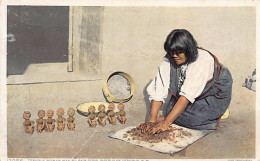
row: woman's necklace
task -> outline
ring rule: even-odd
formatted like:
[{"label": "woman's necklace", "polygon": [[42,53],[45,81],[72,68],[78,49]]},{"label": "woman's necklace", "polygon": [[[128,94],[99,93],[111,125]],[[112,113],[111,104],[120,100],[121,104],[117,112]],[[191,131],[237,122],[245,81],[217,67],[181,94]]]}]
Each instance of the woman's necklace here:
[{"label": "woman's necklace", "polygon": [[186,63],[185,65],[181,65],[178,69],[178,74],[179,78],[178,85],[178,91],[180,91],[181,87],[183,84],[186,77],[186,71],[188,66],[187,65]]}]

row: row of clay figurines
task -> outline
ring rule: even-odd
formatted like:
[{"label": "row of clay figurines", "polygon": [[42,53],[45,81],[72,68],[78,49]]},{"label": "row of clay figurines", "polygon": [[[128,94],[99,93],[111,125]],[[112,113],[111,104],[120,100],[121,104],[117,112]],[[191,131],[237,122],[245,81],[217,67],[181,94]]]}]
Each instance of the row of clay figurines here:
[{"label": "row of clay figurines", "polygon": [[[101,126],[105,126],[106,125],[106,121],[107,119],[105,109],[106,109],[104,105],[102,104],[100,104],[98,108],[99,113],[98,114],[96,118],[95,110],[95,106],[90,106],[88,109],[89,113],[88,118],[88,120],[90,127],[96,127],[97,123],[97,119]],[[116,113],[114,112],[115,106],[115,104],[113,103],[109,103],[108,108],[107,114],[109,121],[110,124],[115,125],[116,123]],[[120,123],[125,124],[126,120],[126,112],[124,110],[124,105],[123,103],[119,103],[117,106],[118,110],[119,108],[118,116]]]},{"label": "row of clay figurines", "polygon": [[[41,133],[44,129],[48,132],[53,132],[55,125],[55,121],[52,117],[54,116],[54,111],[52,110],[48,110],[47,113],[47,119],[44,119],[45,113],[45,111],[43,110],[39,110],[38,113],[39,119],[36,120],[37,126],[36,124],[36,128],[37,132]],[[29,111],[25,111],[23,115],[23,117],[25,120],[23,124],[25,129],[25,132],[31,134],[33,134],[34,130],[34,125],[33,121],[30,120],[31,114]],[[58,108],[57,111],[58,118],[56,120],[57,126],[57,130],[60,131],[64,131],[65,127],[65,122],[66,122],[65,118],[61,117],[64,115],[64,109],[62,108]],[[73,108],[69,108],[67,112],[68,116],[69,116],[67,119],[67,126],[70,131],[74,131],[75,129],[75,118],[73,117],[75,113],[75,111]]]},{"label": "row of clay figurines", "polygon": [[[47,111],[47,115],[48,119],[44,119],[45,114],[45,110],[39,110],[38,113],[39,119],[36,120],[37,126],[36,124],[36,128],[37,132],[41,133],[44,129],[48,132],[53,132],[55,125],[55,121],[52,117],[54,116],[54,112],[53,110],[49,110]],[[96,118],[95,107],[91,105],[88,109],[89,113],[88,118],[88,120],[90,127],[96,127],[97,123],[97,119],[99,120],[98,121],[101,126],[105,126],[106,124],[106,118],[105,107],[102,103],[98,108],[99,112]],[[25,111],[23,115],[23,117],[25,120],[23,124],[25,129],[25,132],[31,134],[34,132],[34,125],[33,121],[30,120],[31,114],[29,111]],[[60,131],[64,131],[66,119],[62,117],[64,114],[64,109],[62,108],[58,108],[57,111],[57,115],[58,117],[56,121],[57,125],[57,130]],[[67,121],[67,126],[70,131],[75,131],[75,118],[73,117],[75,113],[75,111],[73,108],[69,108],[67,112],[68,116]],[[110,103],[108,106],[108,110],[107,115],[109,119],[110,124],[115,125],[116,123],[116,114],[114,111],[115,107],[115,103]],[[126,113],[124,110],[124,105],[123,103],[119,103],[117,107],[119,109],[118,116],[119,119],[122,124],[125,124],[126,120]]]}]

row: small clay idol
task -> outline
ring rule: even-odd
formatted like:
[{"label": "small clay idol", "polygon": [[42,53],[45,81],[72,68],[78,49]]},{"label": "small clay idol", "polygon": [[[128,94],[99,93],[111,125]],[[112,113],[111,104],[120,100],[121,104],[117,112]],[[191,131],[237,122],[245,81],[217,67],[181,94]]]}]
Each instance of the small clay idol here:
[{"label": "small clay idol", "polygon": [[118,110],[119,108],[118,117],[119,119],[122,124],[125,124],[126,120],[126,112],[124,110],[124,104],[123,103],[119,103],[117,106]]},{"label": "small clay idol", "polygon": [[64,109],[62,108],[58,108],[57,111],[57,115],[58,117],[56,121],[57,123],[57,130],[60,131],[64,131],[65,125],[65,118],[61,117],[64,115]]},{"label": "small clay idol", "polygon": [[105,112],[105,106],[102,104],[100,104],[98,108],[99,112],[97,117],[98,117],[99,124],[102,126],[105,126],[106,124],[106,118],[107,120]]},{"label": "small clay idol", "polygon": [[40,133],[44,130],[45,126],[45,120],[43,118],[45,115],[45,111],[44,110],[40,110],[39,109],[38,114],[39,119],[36,120],[37,126],[36,130],[38,130],[36,131]]},{"label": "small clay idol", "polygon": [[97,120],[95,112],[95,107],[94,106],[90,106],[88,109],[89,113],[88,118],[89,126],[92,127],[96,127],[97,123]]},{"label": "small clay idol", "polygon": [[33,134],[34,130],[33,122],[30,120],[31,114],[29,111],[24,111],[23,117],[25,120],[23,124],[25,129],[25,132],[29,134]]},{"label": "small clay idol", "polygon": [[46,131],[49,132],[53,132],[55,124],[55,120],[52,118],[54,115],[54,111],[52,110],[48,110],[47,112],[47,116],[48,118],[46,120]]},{"label": "small clay idol", "polygon": [[115,104],[113,103],[109,103],[108,108],[109,110],[108,115],[107,113],[110,123],[110,124],[115,125],[116,123],[116,113],[114,112],[115,106]]},{"label": "small clay idol", "polygon": [[75,113],[75,110],[73,108],[69,108],[67,112],[67,113],[69,116],[67,119],[67,125],[69,130],[71,131],[75,131],[75,118],[73,117]]}]

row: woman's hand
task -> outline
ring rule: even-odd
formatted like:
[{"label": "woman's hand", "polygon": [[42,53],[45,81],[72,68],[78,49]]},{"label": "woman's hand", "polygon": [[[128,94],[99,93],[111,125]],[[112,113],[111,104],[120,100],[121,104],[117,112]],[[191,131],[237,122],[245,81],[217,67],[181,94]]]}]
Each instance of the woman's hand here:
[{"label": "woman's hand", "polygon": [[159,122],[154,126],[152,128],[149,132],[151,134],[157,134],[167,130],[169,126],[169,124],[164,121],[161,121]]},{"label": "woman's hand", "polygon": [[137,129],[141,130],[142,133],[150,132],[150,130],[157,124],[154,122],[146,122],[142,124],[137,127]]}]

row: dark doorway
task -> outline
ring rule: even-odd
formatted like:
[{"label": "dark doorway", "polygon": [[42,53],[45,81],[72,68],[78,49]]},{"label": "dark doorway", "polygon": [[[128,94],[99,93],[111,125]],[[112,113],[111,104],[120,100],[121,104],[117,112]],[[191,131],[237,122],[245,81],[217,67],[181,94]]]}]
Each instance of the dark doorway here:
[{"label": "dark doorway", "polygon": [[51,63],[68,62],[68,48],[69,26],[69,7],[57,6],[7,6],[7,31],[8,35],[7,46],[7,75],[20,75],[24,73],[27,69],[28,65],[36,63]]}]

